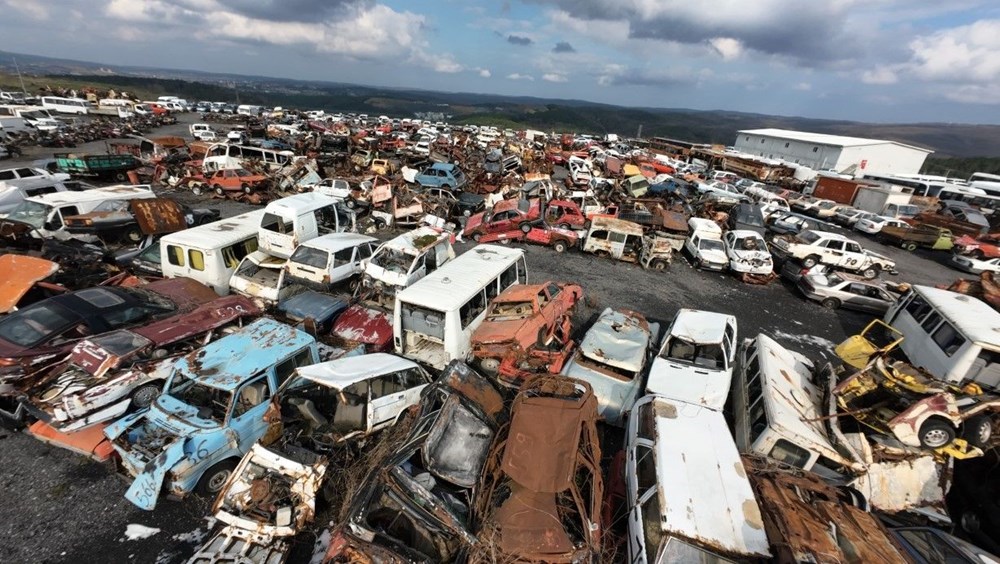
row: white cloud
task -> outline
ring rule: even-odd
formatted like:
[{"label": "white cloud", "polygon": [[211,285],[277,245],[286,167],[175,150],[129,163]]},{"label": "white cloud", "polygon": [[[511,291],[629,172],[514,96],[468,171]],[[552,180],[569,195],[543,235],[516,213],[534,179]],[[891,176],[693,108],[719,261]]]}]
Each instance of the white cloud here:
[{"label": "white cloud", "polygon": [[1000,82],[1000,19],[978,21],[973,24],[942,30],[925,37],[916,38],[909,45],[912,52],[912,58],[909,64],[909,70],[919,78],[936,81],[947,80],[982,84]]},{"label": "white cloud", "polygon": [[880,66],[862,73],[861,78],[862,82],[866,84],[879,85],[886,85],[898,82],[898,77],[895,71],[888,67],[884,66]]},{"label": "white cloud", "polygon": [[743,43],[737,39],[726,37],[718,37],[709,40],[709,43],[716,52],[725,60],[732,60],[738,58],[743,52]]},{"label": "white cloud", "polygon": [[546,81],[556,83],[561,83],[569,81],[565,75],[557,73],[546,73],[542,75],[542,79]]},{"label": "white cloud", "polygon": [[793,89],[799,91],[803,91],[803,92],[812,90],[812,85],[807,82],[799,82],[793,86]]},{"label": "white cloud", "polygon": [[480,77],[485,78],[490,78],[492,75],[490,70],[488,69],[483,68],[478,70],[478,73]]},{"label": "white cloud", "polygon": [[510,80],[517,80],[534,81],[534,77],[530,75],[518,73],[511,73],[505,77]]},{"label": "white cloud", "polygon": [[49,10],[39,1],[9,0],[2,0],[0,4],[5,10],[12,10],[20,13],[32,19],[40,21],[49,19]]}]

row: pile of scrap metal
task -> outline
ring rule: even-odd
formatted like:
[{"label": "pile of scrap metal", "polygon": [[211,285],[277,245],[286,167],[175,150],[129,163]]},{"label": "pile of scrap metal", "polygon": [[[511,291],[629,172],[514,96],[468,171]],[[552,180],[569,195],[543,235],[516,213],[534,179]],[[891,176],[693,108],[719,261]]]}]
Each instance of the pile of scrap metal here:
[{"label": "pile of scrap metal", "polygon": [[947,286],[941,288],[951,291],[976,297],[986,302],[996,309],[1000,310],[1000,282],[997,282],[995,273],[988,271],[984,271],[979,274],[979,280],[959,279]]}]

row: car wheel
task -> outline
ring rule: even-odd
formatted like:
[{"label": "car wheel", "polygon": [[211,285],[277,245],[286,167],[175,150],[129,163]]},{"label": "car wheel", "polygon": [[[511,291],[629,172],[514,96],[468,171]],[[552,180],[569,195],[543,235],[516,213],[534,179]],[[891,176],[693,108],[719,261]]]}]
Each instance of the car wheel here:
[{"label": "car wheel", "polygon": [[703,264],[700,258],[694,258],[692,261],[692,265],[695,269],[700,270],[703,268]]},{"label": "car wheel", "polygon": [[863,278],[867,280],[871,280],[877,278],[879,274],[880,270],[877,266],[872,266],[865,269],[861,272]]},{"label": "car wheel", "polygon": [[252,188],[249,184],[245,183],[244,182],[241,186],[242,191],[246,194],[250,194],[252,192]]},{"label": "car wheel", "polygon": [[375,229],[378,230],[383,230],[387,228],[387,224],[384,220],[380,219],[376,219],[374,222]]},{"label": "car wheel", "polygon": [[557,241],[551,246],[557,253],[561,253],[565,252],[567,248],[567,244],[563,241]]},{"label": "car wheel", "polygon": [[968,533],[978,533],[981,528],[981,521],[977,514],[971,511],[964,511],[959,519],[959,523],[962,529]]},{"label": "car wheel", "polygon": [[127,175],[123,172],[119,172],[114,175],[114,179],[119,182],[125,182],[127,179]]},{"label": "car wheel", "polygon": [[992,437],[992,422],[988,416],[978,416],[965,421],[963,428],[963,437],[973,445],[979,447],[985,447]]},{"label": "car wheel", "polygon": [[816,265],[819,261],[819,257],[815,255],[809,255],[802,260],[802,265],[807,268],[811,268]]},{"label": "car wheel", "polygon": [[840,301],[835,298],[827,298],[821,301],[822,306],[828,309],[834,310],[840,308]]},{"label": "car wheel", "polygon": [[450,190],[450,185],[446,184],[442,184],[441,186],[440,184],[440,188],[444,190]]},{"label": "car wheel", "polygon": [[521,223],[519,227],[520,231],[526,234],[530,232],[532,228],[532,226],[528,223]]},{"label": "car wheel", "polygon": [[202,189],[202,185],[198,184],[194,184],[191,188],[193,194],[197,196],[201,195],[203,191]]},{"label": "car wheel", "polygon": [[479,367],[481,371],[488,375],[495,375],[499,372],[500,360],[495,358],[487,358],[485,359],[481,359],[479,363]]},{"label": "car wheel", "polygon": [[667,262],[661,259],[654,259],[650,264],[650,266],[653,270],[662,271],[666,270],[667,266]]},{"label": "car wheel", "polygon": [[946,446],[953,441],[956,435],[955,429],[949,422],[936,418],[932,418],[925,421],[921,427],[918,436],[921,445],[926,448],[936,449]]},{"label": "car wheel", "polygon": [[562,223],[557,226],[558,228],[567,230],[571,229],[571,226],[567,223]]},{"label": "car wheel", "polygon": [[472,235],[472,240],[477,243],[479,242],[482,236],[481,234],[477,232]]},{"label": "car wheel", "polygon": [[160,393],[161,386],[156,384],[146,384],[133,391],[131,395],[131,407],[135,409],[143,409],[149,407],[158,396]]},{"label": "car wheel", "polygon": [[472,211],[467,209],[462,211],[462,215],[467,218],[472,216]]},{"label": "car wheel", "polygon": [[354,209],[357,207],[357,203],[352,199],[347,199],[346,202],[346,206],[350,209]]},{"label": "car wheel", "polygon": [[199,495],[215,497],[218,494],[229,479],[236,464],[235,460],[229,459],[220,462],[214,465],[204,472],[196,487],[196,491]]},{"label": "car wheel", "polygon": [[224,196],[225,193],[223,188],[219,185],[218,184],[214,186],[214,190],[216,194],[220,196]]},{"label": "car wheel", "polygon": [[911,252],[916,250],[917,248],[917,244],[913,242],[908,242],[904,244],[903,245],[903,249],[904,249]]},{"label": "car wheel", "polygon": [[144,236],[142,232],[138,227],[133,227],[135,228],[131,228],[126,232],[125,237],[128,241],[134,243],[138,243],[142,240]]}]

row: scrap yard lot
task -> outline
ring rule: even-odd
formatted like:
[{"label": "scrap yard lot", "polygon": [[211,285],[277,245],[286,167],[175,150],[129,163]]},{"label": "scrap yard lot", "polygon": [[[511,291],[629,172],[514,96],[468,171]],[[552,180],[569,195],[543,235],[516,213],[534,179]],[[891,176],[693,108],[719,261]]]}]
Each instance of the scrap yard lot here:
[{"label": "scrap yard lot", "polygon": [[[703,375],[718,369],[728,369],[722,396],[726,400],[724,410],[706,399],[713,390],[706,384],[698,392],[677,391],[651,401],[672,403],[655,403],[655,440],[669,440],[670,435],[660,435],[676,428],[677,410],[682,410],[681,420],[698,417],[697,434],[725,428],[720,411],[725,411],[725,421],[732,427],[751,414],[734,414],[733,401],[729,397],[730,380],[738,387],[735,374],[750,373],[742,363],[743,342],[762,334],[792,352],[770,353],[775,358],[799,358],[778,371],[793,389],[788,396],[803,407],[795,424],[822,422],[831,417],[846,422],[850,417],[844,405],[829,405],[844,412],[824,417],[823,412],[829,407],[810,395],[823,384],[785,371],[805,370],[801,355],[819,367],[843,364],[833,349],[850,336],[856,335],[912,286],[945,288],[960,278],[975,278],[954,268],[952,242],[960,233],[935,234],[948,242],[939,246],[937,240],[905,251],[906,239],[888,244],[884,238],[832,223],[833,214],[820,215],[809,210],[826,200],[846,211],[855,202],[834,202],[820,197],[824,184],[796,179],[790,164],[755,158],[751,155],[719,152],[718,147],[673,152],[640,140],[599,139],[541,132],[478,130],[409,120],[341,115],[305,115],[300,113],[252,108],[253,115],[238,116],[209,104],[200,111],[194,112],[193,102],[170,115],[177,123],[151,121],[135,138],[124,135],[122,130],[89,139],[77,137],[70,147],[45,147],[30,142],[19,144],[20,154],[0,161],[0,169],[50,168],[57,173],[56,163],[47,163],[56,152],[75,155],[135,154],[136,164],[109,175],[81,177],[74,171],[74,180],[84,180],[102,189],[122,183],[111,178],[120,174],[128,183],[151,186],[152,193],[134,197],[171,199],[182,226],[151,233],[144,228],[134,236],[130,228],[117,225],[89,241],[97,246],[85,248],[63,229],[68,210],[34,225],[35,240],[10,226],[23,226],[27,220],[18,201],[6,213],[9,219],[0,230],[1,252],[46,257],[56,261],[70,256],[88,256],[65,263],[57,278],[38,277],[71,289],[96,267],[117,283],[127,274],[138,276],[122,286],[107,286],[121,292],[130,291],[130,283],[142,284],[156,278],[139,263],[143,254],[112,267],[114,255],[156,240],[151,248],[160,249],[159,237],[163,237],[163,257],[156,256],[153,267],[169,278],[192,276],[206,295],[195,301],[191,290],[184,297],[169,293],[165,286],[150,286],[144,295],[160,292],[154,304],[161,308],[143,323],[109,325],[96,332],[87,329],[58,341],[63,348],[47,352],[61,361],[81,352],[69,346],[107,330],[126,328],[142,335],[143,342],[152,343],[133,358],[117,351],[107,374],[126,374],[130,362],[144,363],[140,372],[153,374],[159,365],[176,379],[165,385],[162,378],[132,386],[123,397],[129,399],[112,417],[99,409],[110,409],[111,403],[89,408],[86,417],[102,417],[95,421],[82,421],[84,415],[67,413],[77,399],[66,401],[65,408],[42,393],[63,386],[57,393],[69,398],[77,382],[87,383],[81,389],[101,378],[97,375],[65,384],[68,374],[91,369],[66,360],[72,368],[46,366],[45,370],[65,370],[66,372],[46,372],[47,384],[10,393],[9,388],[2,388],[11,405],[31,405],[22,409],[20,425],[5,418],[6,425],[0,429],[0,504],[6,509],[0,517],[0,532],[6,541],[0,545],[0,562],[147,562],[156,564],[187,562],[198,550],[211,553],[205,544],[223,525],[213,504],[220,490],[234,486],[229,470],[250,455],[251,445],[280,436],[281,452],[304,468],[316,468],[319,453],[330,456],[327,486],[314,488],[315,516],[290,502],[273,501],[269,519],[286,520],[285,529],[297,529],[289,538],[282,550],[290,562],[322,562],[333,537],[340,543],[359,542],[355,536],[331,535],[331,528],[357,518],[357,496],[369,491],[360,487],[373,459],[381,464],[397,464],[409,474],[395,487],[440,496],[439,491],[447,491],[445,496],[434,498],[449,516],[463,496],[477,496],[475,503],[460,509],[473,514],[481,530],[472,560],[487,561],[486,550],[517,553],[515,543],[488,539],[485,531],[503,531],[504,506],[497,511],[483,505],[484,491],[495,496],[510,495],[511,485],[502,480],[517,481],[516,454],[507,454],[502,466],[498,449],[487,457],[485,446],[462,444],[463,452],[478,453],[483,457],[471,485],[452,475],[442,477],[433,470],[434,456],[447,457],[448,452],[418,455],[396,460],[403,455],[402,438],[408,429],[430,450],[431,439],[419,434],[447,433],[435,426],[433,432],[423,429],[432,416],[445,411],[435,400],[454,410],[453,397],[476,406],[468,409],[464,426],[474,419],[482,427],[463,429],[470,437],[500,437],[524,424],[516,410],[556,413],[530,401],[580,399],[578,428],[570,443],[579,443],[579,452],[567,458],[586,460],[593,453],[600,453],[599,473],[604,474],[586,487],[581,497],[603,491],[609,500],[615,483],[620,483],[619,503],[635,494],[614,476],[633,471],[614,456],[621,449],[636,448],[635,428],[596,423],[600,442],[591,445],[588,432],[598,412],[604,420],[616,416],[614,397],[623,381],[636,395],[634,402],[648,393],[642,383],[649,379],[648,388],[654,388],[651,367],[674,319],[683,308],[721,314],[735,318],[735,328],[719,329],[719,341],[711,343],[726,352],[708,364],[692,354],[685,366]],[[480,337],[474,321],[488,308],[486,301],[503,297],[507,273],[517,268],[499,270],[487,282],[476,282],[490,267],[489,260],[498,262],[502,253],[484,259],[477,254],[486,244],[515,251],[509,265],[526,264],[526,278],[519,272],[521,284],[570,283],[582,287],[582,299],[568,307],[569,336],[560,336],[558,324],[565,320],[541,322],[538,339],[532,328],[529,344],[514,346],[512,334],[503,354],[521,354],[511,364],[523,362],[531,355],[546,359],[540,368],[519,363],[517,370],[543,374],[533,381],[542,391],[534,396],[516,395],[491,378],[488,362],[478,356],[474,360],[468,343]],[[775,449],[765,454],[740,443],[739,432],[711,436],[712,456],[732,456],[738,468],[736,477],[718,476],[731,496],[734,481],[744,485],[750,500],[741,503],[757,533],[741,538],[737,546],[720,538],[698,550],[717,550],[739,561],[754,559],[770,550],[777,557],[779,541],[770,537],[776,527],[769,519],[779,519],[767,513],[767,536],[764,536],[758,502],[764,510],[769,507],[756,481],[752,491],[741,464],[761,465],[757,476],[778,476],[792,467],[805,468],[797,452]],[[650,342],[639,348],[639,373],[629,376],[626,360],[590,370],[598,378],[566,392],[566,373],[580,368],[583,343],[596,338],[588,330],[599,324],[605,309],[627,310],[645,317],[651,332]],[[963,442],[953,430],[944,445],[908,444],[906,438],[860,425],[843,424],[851,440],[864,441],[869,457],[874,443],[879,461],[889,465],[904,459],[937,472],[939,462],[955,454]],[[341,251],[330,251],[329,265],[326,256],[307,265],[321,272],[313,282],[296,281],[299,294],[282,288],[291,287],[293,263],[323,227],[338,226],[327,231],[357,231],[375,237],[369,248],[367,239],[353,242],[359,249],[353,257],[348,246],[346,262],[367,260],[358,267],[363,272],[333,283],[333,266],[344,266]],[[627,520],[619,515],[607,523],[606,515],[582,516],[592,520],[590,533],[581,533],[582,527],[566,526],[558,529],[580,551],[594,550],[591,561],[625,562],[634,549],[625,541]],[[238,291],[249,299],[238,303],[239,321],[186,334],[172,341],[157,341],[141,328],[154,321],[168,325],[176,318],[194,319],[200,309],[224,298],[217,296]],[[877,210],[860,210],[875,217],[896,208],[913,225],[935,225],[937,230],[943,223],[934,223],[939,214],[930,197],[900,200],[890,181],[857,181],[854,191],[886,196]],[[22,427],[39,420],[58,425],[76,420],[81,427],[113,438],[102,443],[106,460],[99,461],[64,447],[63,439],[57,437],[52,444],[39,439],[36,426],[30,432]],[[381,334],[384,352],[397,352],[408,360],[380,356],[354,357],[365,352],[368,356],[379,349],[379,344],[362,340],[377,333],[367,327],[337,334],[337,323],[343,323],[351,307],[369,304],[369,312],[380,310],[372,303],[388,309],[388,334]],[[828,448],[816,463],[817,474],[795,470],[810,477],[830,478],[832,471],[849,473],[852,479],[865,475],[872,461],[854,459],[852,449]],[[457,379],[482,377],[469,375],[448,361],[467,361],[506,396],[505,413],[490,413],[484,384],[477,389],[481,396],[467,390],[473,386],[466,379],[461,386],[443,376],[434,384],[422,387],[442,374],[451,374]],[[839,307],[849,298],[806,297],[800,287],[819,293],[818,285],[843,279],[866,288],[862,310]],[[313,292],[317,297],[343,300],[336,312],[344,316],[324,321],[313,317],[320,310],[319,304],[297,318],[285,306],[292,298]],[[427,278],[407,279],[409,261],[401,272],[379,262],[379,249],[395,244],[417,258],[414,269],[427,268]],[[871,509],[883,515],[896,514],[901,522],[913,521],[900,516],[923,502],[894,499],[886,503],[875,485],[863,495],[871,495]],[[402,379],[394,382],[400,388],[378,393],[358,375],[358,358],[369,359],[363,370],[377,370],[376,365]],[[224,393],[220,394],[223,384],[215,383],[215,407],[182,388],[201,377],[222,374],[226,377]],[[73,208],[89,229],[105,219],[101,212],[125,213],[129,207],[109,196],[103,208]],[[206,484],[197,475],[182,486],[182,467],[208,468],[206,475],[224,467],[225,472],[209,496],[192,493]],[[408,335],[419,319],[421,328],[442,342],[440,356],[428,355],[426,341],[423,350],[399,335],[403,326]],[[273,474],[248,480],[247,494],[272,501],[279,479]],[[666,478],[658,467],[659,488],[685,485],[688,479],[694,492],[696,464],[704,462],[701,451],[678,454],[699,460],[689,463],[690,476]],[[609,357],[632,346],[624,336],[627,323],[612,324],[614,332],[622,332],[596,349],[601,356]],[[245,243],[231,239],[214,249],[210,245],[217,238],[234,237],[241,221],[251,221],[252,245],[243,247],[238,257],[225,254]],[[675,327],[669,338],[692,348],[710,346],[682,339],[696,339],[716,329],[703,327]],[[338,425],[359,424],[356,438],[339,435],[334,446],[321,442],[318,429],[338,428]],[[0,314],[0,339],[14,339],[19,333],[4,328],[4,322],[39,307],[22,301],[17,309]],[[827,239],[814,240],[812,250],[801,251],[793,247],[806,246],[808,234],[796,239],[791,238],[800,224],[804,233],[817,232],[831,239],[830,248],[836,246],[833,259],[823,249]],[[411,407],[382,421],[379,411],[393,408],[375,404],[380,395],[398,394],[394,399]],[[472,286],[471,299],[453,310],[439,312],[427,300],[456,298]],[[174,435],[201,442],[193,455],[169,451]],[[823,274],[821,263],[802,283],[779,274],[796,273],[815,262],[831,264],[830,272]],[[733,270],[752,263],[732,257],[754,250],[763,252],[754,264],[761,272],[746,270],[747,275]],[[296,386],[283,386],[299,377],[311,387],[312,399],[290,398]],[[559,294],[551,286],[540,290],[540,310]],[[461,357],[451,358],[450,339],[465,340]],[[143,397],[135,389],[153,385],[161,396],[153,395],[140,406]],[[238,346],[240,336],[269,334],[243,349]],[[227,425],[225,440],[211,437],[207,427]],[[624,422],[640,416],[628,404],[618,414]],[[623,252],[628,260],[613,259],[613,243],[625,241]],[[41,287],[30,288],[16,299],[36,301]],[[760,455],[755,462],[740,462],[736,449]],[[107,117],[79,122],[74,127],[95,129]],[[459,545],[472,551],[459,534],[447,539],[449,549]],[[414,532],[410,545],[426,552],[432,550]],[[705,522],[677,526],[685,539],[695,536],[685,527],[705,527]],[[718,272],[712,267],[710,248],[723,254]],[[948,511],[942,497],[926,504],[943,514]],[[23,365],[18,362],[0,363],[0,376],[10,377],[9,368]],[[348,406],[365,414],[359,421],[347,421]],[[320,396],[337,403],[337,412],[325,412]],[[875,527],[870,549],[883,539],[883,529]],[[184,499],[168,499],[168,489],[183,489]],[[289,412],[295,412],[297,435],[291,439]],[[268,323],[288,322],[299,329],[284,326],[280,335]],[[394,523],[383,522],[380,531],[400,534]],[[140,213],[132,210],[127,227],[137,223],[142,227]],[[204,227],[192,225],[194,211],[206,218]],[[347,548],[331,562],[353,561]],[[698,237],[718,241],[717,247],[699,246]],[[383,480],[406,473],[394,468],[395,474],[383,467]],[[223,186],[222,173],[231,171],[234,185]],[[224,276],[210,280],[215,259]],[[841,372],[841,377],[866,368],[867,356],[859,367]],[[386,503],[387,494],[367,500],[373,508],[376,503]],[[161,365],[153,363],[159,352],[172,358]],[[39,198],[62,197],[62,195],[89,192],[62,191]],[[302,158],[288,162],[281,151],[290,151]],[[176,310],[167,315],[161,310],[166,299]],[[992,277],[984,276],[981,284],[988,295]],[[740,210],[752,211],[751,218],[737,221]],[[313,356],[303,362],[299,343],[308,343],[305,356]],[[593,405],[579,398],[586,397],[585,389],[594,393]],[[261,216],[245,220],[247,213],[267,209]],[[380,510],[403,514],[396,506],[380,506]],[[259,313],[255,308],[267,310],[264,320],[251,321]],[[874,260],[870,277],[861,261]],[[230,448],[228,458],[206,460]],[[3,185],[0,183],[0,206],[7,203]],[[306,214],[290,203],[313,206]],[[214,130],[202,143],[192,137]],[[0,358],[7,353],[7,341],[0,342]],[[670,446],[657,451],[657,456],[671,455]],[[766,340],[758,340],[746,347],[765,347]],[[933,522],[942,530],[956,531],[940,521]],[[865,250],[858,249],[854,260],[851,245],[856,242]],[[986,451],[992,435],[981,445],[969,443]],[[510,386],[501,367],[498,380]],[[585,472],[575,467],[576,484]],[[878,445],[891,443],[888,456]],[[233,147],[244,147],[242,156],[233,154]],[[431,163],[454,162],[454,169]],[[355,386],[361,385],[364,391],[354,399]],[[281,535],[267,539],[279,547]],[[152,468],[164,464],[160,476],[151,478],[158,470]],[[268,168],[268,159],[285,159]],[[98,356],[102,369],[111,361]],[[484,302],[476,309],[475,296],[481,296]],[[716,506],[711,511],[726,513],[729,509]],[[498,226],[508,213],[509,226]],[[261,185],[247,179],[258,176],[262,177]],[[902,222],[901,229],[909,233],[910,223]],[[223,508],[236,513],[230,500]],[[705,484],[717,478],[715,475],[704,476]],[[39,245],[43,238],[58,245]],[[287,356],[293,362],[283,374]],[[848,482],[842,475],[830,483]],[[593,534],[594,529],[610,532],[608,535]],[[505,208],[502,199],[516,200]],[[326,247],[310,246],[316,254]],[[764,548],[753,548],[755,537]],[[669,378],[656,386],[669,387]],[[970,459],[983,454],[982,450],[969,455]],[[327,385],[333,392],[317,392]],[[14,277],[13,269],[0,275]],[[516,316],[522,323],[535,320]],[[335,180],[346,179],[343,189]],[[151,412],[167,413],[158,419]],[[946,224],[957,225],[949,215]],[[694,523],[706,516],[690,517]],[[454,321],[455,337],[448,324]],[[202,231],[221,223],[214,231]],[[926,487],[919,495],[931,495]],[[548,375],[546,367],[557,365]],[[607,225],[607,231],[601,233],[599,227]],[[394,316],[397,333],[392,333]],[[958,395],[957,387],[947,389]],[[441,314],[437,323],[432,314]],[[350,402],[370,401],[371,405]],[[986,420],[996,430],[995,421]],[[819,467],[829,462],[831,469]],[[138,445],[149,438],[154,442]],[[564,524],[572,519],[563,515]]]}]

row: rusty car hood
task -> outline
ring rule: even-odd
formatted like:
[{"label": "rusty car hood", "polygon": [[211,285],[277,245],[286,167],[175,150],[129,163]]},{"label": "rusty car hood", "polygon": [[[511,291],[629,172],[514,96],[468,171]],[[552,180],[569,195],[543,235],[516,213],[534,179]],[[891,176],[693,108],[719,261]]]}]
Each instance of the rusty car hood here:
[{"label": "rusty car hood", "polygon": [[332,332],[337,336],[352,341],[373,345],[377,351],[383,351],[388,349],[392,342],[393,336],[392,319],[389,313],[360,304],[356,304],[348,307],[338,318]]},{"label": "rusty car hood", "polygon": [[213,301],[219,297],[213,289],[191,278],[182,277],[169,279],[158,280],[141,287],[167,298],[174,302],[179,312],[189,311],[200,305]]},{"label": "rusty car hood", "polygon": [[8,254],[0,256],[0,273],[4,274],[0,282],[0,313],[9,313],[31,288],[38,282],[56,273],[59,269],[59,264],[43,259],[30,256]]}]

